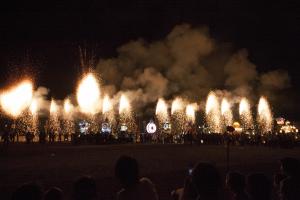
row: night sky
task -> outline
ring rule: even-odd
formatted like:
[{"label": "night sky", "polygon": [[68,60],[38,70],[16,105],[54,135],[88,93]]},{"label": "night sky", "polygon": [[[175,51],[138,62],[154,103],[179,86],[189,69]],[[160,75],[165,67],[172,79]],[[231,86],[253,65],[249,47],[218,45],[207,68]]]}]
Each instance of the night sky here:
[{"label": "night sky", "polygon": [[[85,0],[64,2],[60,1],[46,1],[32,2],[24,1],[19,3],[1,4],[0,17],[0,86],[4,86],[27,73],[35,75],[35,85],[49,87],[51,96],[62,99],[69,94],[74,92],[76,83],[81,72],[78,46],[85,47],[97,57],[110,57],[116,55],[116,48],[122,44],[141,37],[149,41],[158,40],[165,37],[176,24],[188,23],[194,26],[207,26],[213,38],[222,43],[231,43],[235,49],[247,48],[249,53],[250,60],[255,63],[259,72],[263,72],[277,68],[285,69],[290,73],[292,87],[284,92],[291,97],[291,102],[298,102],[300,98],[297,93],[300,86],[300,75],[298,55],[300,51],[299,45],[300,37],[300,14],[295,1],[275,1],[270,4],[259,1],[213,0],[199,1],[125,1],[121,3],[110,1]],[[296,119],[299,108],[289,109],[295,111],[289,115]]]}]

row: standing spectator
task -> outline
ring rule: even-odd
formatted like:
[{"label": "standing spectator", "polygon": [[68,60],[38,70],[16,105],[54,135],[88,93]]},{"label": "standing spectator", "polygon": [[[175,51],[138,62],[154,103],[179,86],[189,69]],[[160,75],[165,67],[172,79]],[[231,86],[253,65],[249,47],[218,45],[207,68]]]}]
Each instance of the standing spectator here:
[{"label": "standing spectator", "polygon": [[296,159],[292,158],[285,158],[281,160],[281,169],[284,175],[288,176],[280,182],[280,198],[283,200],[299,200],[300,198],[300,171],[299,173],[300,167],[300,161]]},{"label": "standing spectator", "polygon": [[43,191],[40,185],[36,183],[32,182],[28,183],[26,183],[24,184],[15,191],[12,196],[12,200],[42,200],[43,198]]},{"label": "standing spectator", "polygon": [[228,173],[226,177],[226,185],[229,190],[230,190],[231,194],[231,199],[234,200],[248,200],[248,197],[245,191],[245,185],[246,187],[245,179],[244,175],[241,174],[236,172],[230,172],[232,173]]},{"label": "standing spectator", "polygon": [[247,179],[247,190],[249,195],[249,199],[252,200],[271,200],[271,196],[272,190],[271,182],[269,180],[264,174],[260,173],[256,173],[249,175]]},{"label": "standing spectator", "polygon": [[94,200],[98,199],[96,184],[95,180],[92,178],[88,176],[84,176],[80,178],[74,183],[73,188],[72,199],[75,200]]},{"label": "standing spectator", "polygon": [[190,176],[186,178],[184,188],[182,189],[178,189],[172,193],[172,195],[174,199],[185,200],[218,200],[223,199],[222,183],[220,174],[217,170],[214,165],[207,163],[198,163],[194,168]]},{"label": "standing spectator", "polygon": [[118,200],[157,200],[158,196],[155,188],[151,181],[147,178],[141,178],[140,180],[139,173],[139,169],[137,161],[135,159],[128,156],[121,156],[118,160],[115,166],[115,172],[116,176],[119,180],[123,188],[118,192],[117,197]]},{"label": "standing spectator", "polygon": [[63,200],[63,193],[61,189],[56,187],[53,187],[51,188],[45,193],[44,200]]}]

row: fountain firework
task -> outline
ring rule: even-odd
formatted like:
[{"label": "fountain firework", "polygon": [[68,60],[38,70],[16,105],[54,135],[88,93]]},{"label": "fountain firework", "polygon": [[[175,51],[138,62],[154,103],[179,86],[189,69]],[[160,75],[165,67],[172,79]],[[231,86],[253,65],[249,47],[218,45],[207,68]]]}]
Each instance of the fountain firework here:
[{"label": "fountain firework", "polygon": [[108,120],[108,122],[112,124],[115,121],[114,114],[112,99],[110,99],[108,95],[105,95],[102,102],[102,109],[103,119]]},{"label": "fountain firework", "polygon": [[163,133],[164,125],[165,123],[169,123],[170,122],[170,118],[168,112],[168,106],[164,99],[160,98],[159,99],[157,103],[156,108],[156,109],[155,113],[158,121],[160,131],[162,132],[160,133]]},{"label": "fountain firework", "polygon": [[156,112],[155,113],[159,121],[163,123],[169,121],[168,108],[168,107],[164,99],[160,98],[157,103],[156,110]]},{"label": "fountain firework", "polygon": [[119,106],[119,117],[121,124],[125,124],[128,128],[128,129],[133,130],[136,128],[135,122],[134,121],[132,112],[130,103],[126,95],[124,94],[122,94],[120,99]]},{"label": "fountain firework", "polygon": [[239,113],[241,122],[243,129],[253,129],[253,120],[251,111],[250,104],[247,98],[246,99],[245,97],[241,99],[239,106]]},{"label": "fountain firework", "polygon": [[77,101],[79,105],[80,111],[86,114],[94,115],[94,114],[98,113],[101,107],[100,100],[100,87],[98,82],[94,75],[91,73],[89,73],[82,79],[77,89]]},{"label": "fountain firework", "polygon": [[233,121],[233,117],[230,103],[228,101],[226,98],[223,98],[221,104],[221,113],[223,120],[223,124],[226,126],[232,126]]},{"label": "fountain firework", "polygon": [[49,131],[53,132],[51,133],[54,134],[58,134],[60,132],[61,128],[60,129],[59,114],[59,108],[56,102],[52,98],[50,105],[50,112],[49,127]]},{"label": "fountain firework", "polygon": [[172,133],[174,130],[175,134],[181,133],[183,132],[185,128],[185,124],[186,118],[184,110],[184,101],[180,98],[178,97],[174,99],[172,103],[171,110],[172,129]]},{"label": "fountain firework", "polygon": [[273,122],[273,118],[270,106],[266,98],[265,97],[261,97],[259,100],[258,107],[258,115],[257,120],[261,133],[265,133],[273,131],[272,130]]},{"label": "fountain firework", "polygon": [[119,108],[119,114],[122,115],[122,114],[125,115],[129,114],[131,112],[131,108],[128,98],[123,94],[122,94],[120,99]]},{"label": "fountain firework", "polygon": [[197,108],[197,104],[195,103],[191,104],[190,104],[186,106],[186,116],[189,123],[190,121],[193,125],[195,122],[195,113]]},{"label": "fountain firework", "polygon": [[219,133],[222,131],[221,120],[220,108],[218,99],[214,92],[210,92],[207,98],[206,105],[206,121],[211,131],[215,133]]},{"label": "fountain firework", "polygon": [[74,107],[71,103],[70,98],[69,100],[68,98],[64,100],[64,104],[63,121],[63,129],[65,140],[68,140],[69,136],[75,132],[75,126],[73,117]]},{"label": "fountain firework", "polygon": [[15,119],[17,118],[30,106],[33,95],[33,88],[32,84],[29,80],[25,80],[8,90],[0,94],[0,104],[3,111],[10,116]]},{"label": "fountain firework", "polygon": [[31,132],[35,135],[39,134],[38,133],[38,103],[36,99],[32,99],[32,101],[30,107],[29,107],[31,119]]}]

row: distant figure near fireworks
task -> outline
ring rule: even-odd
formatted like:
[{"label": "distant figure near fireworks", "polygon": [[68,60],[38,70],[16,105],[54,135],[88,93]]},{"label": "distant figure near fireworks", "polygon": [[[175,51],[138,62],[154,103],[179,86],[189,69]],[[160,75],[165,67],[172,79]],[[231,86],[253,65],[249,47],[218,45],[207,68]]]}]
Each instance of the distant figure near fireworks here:
[{"label": "distant figure near fireworks", "polygon": [[7,125],[6,125],[3,133],[2,136],[3,143],[4,145],[8,145],[9,143],[9,136],[10,136],[8,128],[7,130]]},{"label": "distant figure near fireworks", "polygon": [[121,156],[118,160],[115,167],[115,172],[116,176],[119,180],[123,188],[118,192],[117,199],[120,200],[157,200],[158,196],[155,188],[151,181],[147,178],[139,178],[139,169],[137,161],[135,159],[128,156]]}]

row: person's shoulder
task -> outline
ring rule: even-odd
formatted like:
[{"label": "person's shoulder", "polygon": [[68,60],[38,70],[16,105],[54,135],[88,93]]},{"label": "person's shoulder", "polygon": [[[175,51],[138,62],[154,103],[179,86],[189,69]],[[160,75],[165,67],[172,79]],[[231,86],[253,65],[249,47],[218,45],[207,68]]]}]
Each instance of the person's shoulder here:
[{"label": "person's shoulder", "polygon": [[152,181],[148,178],[147,177],[143,177],[138,181],[142,184],[148,184],[153,185]]},{"label": "person's shoulder", "polygon": [[121,189],[117,194],[117,200],[121,200],[124,199],[125,189]]}]

